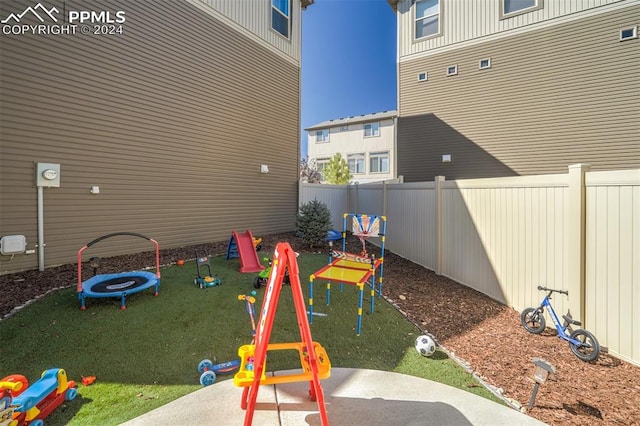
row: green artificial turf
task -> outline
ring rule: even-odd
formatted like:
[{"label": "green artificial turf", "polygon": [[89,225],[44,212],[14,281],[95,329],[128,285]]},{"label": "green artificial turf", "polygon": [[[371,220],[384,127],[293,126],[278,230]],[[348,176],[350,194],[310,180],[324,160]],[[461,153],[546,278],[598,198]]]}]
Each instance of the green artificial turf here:
[{"label": "green artificial turf", "polygon": [[[33,383],[47,368],[65,368],[70,379],[78,381],[78,397],[58,408],[47,420],[47,424],[96,425],[119,424],[200,388],[197,367],[202,358],[222,362],[236,359],[238,347],[251,342],[251,322],[243,301],[238,301],[238,296],[252,293],[255,274],[240,274],[238,258],[226,261],[224,257],[213,257],[211,261],[212,270],[222,281],[222,285],[201,290],[193,281],[196,275],[195,261],[163,268],[159,297],[153,297],[153,289],[127,296],[127,310],[121,311],[119,299],[87,299],[87,310],[81,311],[74,287],[47,295],[0,324],[0,378],[10,374],[23,374]],[[470,375],[439,350],[430,358],[421,357],[414,349],[414,341],[420,331],[382,298],[376,298],[375,313],[369,314],[368,295],[365,295],[361,335],[356,337],[357,288],[346,284],[342,293],[336,284],[332,285],[331,304],[326,306],[324,283],[316,282],[314,294],[314,311],[327,316],[315,316],[311,329],[313,339],[324,346],[334,367],[359,368],[393,371],[438,381],[499,401]],[[281,292],[270,342],[296,342],[301,341],[290,287],[285,285]],[[326,254],[302,254],[298,259],[302,289],[307,304],[309,288],[308,276],[326,263]],[[289,351],[269,352],[266,370],[271,371],[300,368],[298,355]],[[257,289],[255,311],[259,313],[265,288]],[[82,376],[96,376],[96,382],[88,387],[80,384]],[[229,380],[233,375],[219,376],[218,380]]]}]

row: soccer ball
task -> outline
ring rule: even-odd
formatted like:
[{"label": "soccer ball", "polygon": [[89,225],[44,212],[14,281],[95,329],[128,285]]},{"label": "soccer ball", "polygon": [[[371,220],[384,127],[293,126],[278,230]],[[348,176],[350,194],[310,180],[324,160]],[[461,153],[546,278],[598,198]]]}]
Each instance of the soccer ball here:
[{"label": "soccer ball", "polygon": [[421,335],[416,339],[415,346],[416,350],[423,356],[427,357],[433,355],[436,350],[436,344],[434,340],[430,336],[426,335]]}]

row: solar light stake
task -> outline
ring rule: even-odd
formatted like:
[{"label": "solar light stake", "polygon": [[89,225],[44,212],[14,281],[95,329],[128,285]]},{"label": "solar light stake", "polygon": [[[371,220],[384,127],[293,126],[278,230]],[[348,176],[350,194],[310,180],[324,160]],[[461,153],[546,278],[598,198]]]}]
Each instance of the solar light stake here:
[{"label": "solar light stake", "polygon": [[544,384],[547,379],[549,374],[556,374],[556,369],[553,365],[542,359],[537,357],[532,359],[533,364],[534,362],[535,368],[533,378],[535,382],[531,397],[528,406],[529,409],[534,406],[536,396],[539,389],[540,384]]}]

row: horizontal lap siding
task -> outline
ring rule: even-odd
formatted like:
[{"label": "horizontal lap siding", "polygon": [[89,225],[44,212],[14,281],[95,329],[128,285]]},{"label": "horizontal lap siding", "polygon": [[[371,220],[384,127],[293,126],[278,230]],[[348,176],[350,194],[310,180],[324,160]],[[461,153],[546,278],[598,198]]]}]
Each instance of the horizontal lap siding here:
[{"label": "horizontal lap siding", "polygon": [[[400,116],[398,124],[398,172],[408,181],[431,179],[436,175],[457,178],[520,175],[563,172],[569,164],[590,163],[593,170],[633,168],[640,164],[639,123],[640,105],[637,101],[639,81],[637,65],[640,61],[639,40],[618,41],[620,29],[638,23],[629,17],[640,14],[640,7],[634,6],[578,20],[400,63]],[[479,71],[478,61],[490,57],[492,68]],[[446,77],[446,67],[458,64],[458,76]],[[428,82],[417,82],[418,72],[428,72]],[[441,154],[452,154],[453,163],[442,163]]]},{"label": "horizontal lap siding", "polygon": [[[296,211],[299,110],[299,68],[286,60],[185,2],[101,2],[96,9],[125,10],[124,35],[2,36],[1,171],[0,235],[25,234],[31,249],[37,242],[36,189],[34,185],[34,162],[61,163],[61,188],[44,189],[46,266],[73,262],[78,249],[86,242],[110,232],[128,231],[146,234],[160,242],[161,248],[224,240],[230,236],[232,229],[251,229],[255,233],[293,231]],[[11,262],[2,262],[2,272],[36,267],[36,256],[18,256]],[[133,240],[113,248],[105,242],[106,254],[122,254],[149,248],[147,244]],[[23,10],[30,2],[18,2],[2,6],[2,16]],[[81,3],[66,1],[66,9],[81,9]],[[270,174],[260,174],[260,163],[269,165]],[[100,186],[99,196],[88,193],[92,185]],[[62,4],[52,3],[62,11]]]},{"label": "horizontal lap siding", "polygon": [[567,18],[578,13],[604,7],[609,8],[615,7],[627,0],[542,0],[543,7],[538,9],[504,19],[499,19],[502,0],[465,0],[441,1],[440,15],[442,36],[430,37],[418,41],[414,40],[414,26],[415,11],[414,2],[410,0],[404,0],[398,6],[400,26],[407,29],[399,33],[399,53],[402,57],[471,40],[476,40],[487,36],[500,34],[508,31],[521,29],[532,25],[543,24],[558,18]]},{"label": "horizontal lap siding", "polygon": [[271,28],[271,2],[267,1],[209,0],[198,0],[208,5],[231,19],[235,22],[258,36],[260,39],[265,40],[274,47],[300,62],[301,54],[301,39],[300,34],[301,24],[300,19],[296,19],[295,16],[300,16],[301,2],[297,0],[290,1],[290,16],[295,18],[290,21],[290,38],[285,37]]}]

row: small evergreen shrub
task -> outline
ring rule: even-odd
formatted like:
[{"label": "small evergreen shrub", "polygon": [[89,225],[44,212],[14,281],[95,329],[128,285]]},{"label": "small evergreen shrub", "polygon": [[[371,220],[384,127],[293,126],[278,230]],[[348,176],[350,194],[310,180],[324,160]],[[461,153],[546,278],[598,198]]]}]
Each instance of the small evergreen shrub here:
[{"label": "small evergreen shrub", "polygon": [[327,206],[322,202],[316,199],[302,205],[299,209],[296,220],[296,228],[298,233],[305,243],[312,247],[316,247],[321,246],[326,238],[331,225],[331,213]]}]

